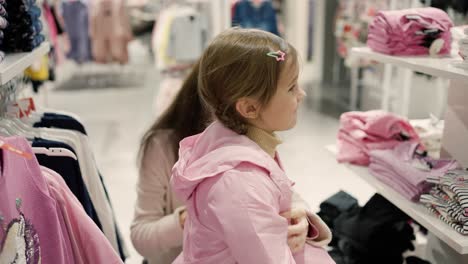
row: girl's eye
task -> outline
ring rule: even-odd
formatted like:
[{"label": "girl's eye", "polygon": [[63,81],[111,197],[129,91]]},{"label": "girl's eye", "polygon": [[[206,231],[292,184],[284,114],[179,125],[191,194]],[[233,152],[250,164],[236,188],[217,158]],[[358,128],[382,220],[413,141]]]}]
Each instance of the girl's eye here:
[{"label": "girl's eye", "polygon": [[295,85],[291,87],[288,91],[290,92],[294,91],[297,86],[298,85]]}]

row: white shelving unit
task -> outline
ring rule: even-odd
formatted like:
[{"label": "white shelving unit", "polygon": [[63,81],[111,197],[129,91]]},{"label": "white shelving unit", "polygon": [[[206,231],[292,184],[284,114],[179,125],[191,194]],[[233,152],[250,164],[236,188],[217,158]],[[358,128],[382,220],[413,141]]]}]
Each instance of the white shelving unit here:
[{"label": "white shelving unit", "polygon": [[31,52],[7,54],[4,60],[0,64],[0,86],[5,84],[15,77],[23,73],[26,68],[30,66],[44,55],[48,53],[50,49],[50,44],[47,42],[45,42]]},{"label": "white shelving unit", "polygon": [[374,60],[381,63],[386,63],[416,71],[439,77],[450,79],[456,79],[468,82],[468,71],[451,65],[454,63],[459,63],[463,60],[457,56],[443,56],[439,57],[419,56],[408,57],[402,56],[391,56],[372,51],[369,47],[360,47],[351,49],[352,55],[370,60]]},{"label": "white shelving unit", "polygon": [[[399,67],[403,69],[402,74],[403,83],[402,98],[402,103],[401,114],[408,117],[411,99],[410,98],[413,76],[415,71],[446,79],[462,81],[463,82],[468,81],[468,71],[454,66],[454,65],[462,62],[461,58],[453,52],[451,56],[438,56],[434,57],[426,56],[391,56],[376,52],[367,47],[360,47],[351,49],[351,56],[368,60],[373,60],[385,64],[382,83],[382,94],[381,109],[388,111],[390,107],[391,90],[394,88],[390,80],[392,77],[393,66]],[[358,67],[352,68],[351,98],[350,107],[352,110],[357,108],[358,85],[357,83],[358,75]],[[437,86],[443,88],[443,82],[438,82]]]},{"label": "white shelving unit", "polygon": [[[353,174],[359,177],[376,189],[376,192],[380,194],[416,221],[422,225],[441,240],[443,241],[457,252],[463,255],[468,254],[468,237],[458,233],[442,221],[433,215],[421,204],[415,203],[408,200],[370,174],[367,167],[346,164],[345,166],[351,170]],[[335,145],[329,145],[325,148],[335,156],[337,153],[337,149]]]}]

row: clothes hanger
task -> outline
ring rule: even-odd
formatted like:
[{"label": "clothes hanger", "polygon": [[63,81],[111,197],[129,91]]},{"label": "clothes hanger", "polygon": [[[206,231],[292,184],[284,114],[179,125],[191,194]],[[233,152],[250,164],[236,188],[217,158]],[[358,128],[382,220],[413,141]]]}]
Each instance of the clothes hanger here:
[{"label": "clothes hanger", "polygon": [[53,148],[37,147],[33,147],[32,149],[34,154],[44,154],[48,156],[67,157],[74,158],[72,159],[77,160],[77,158],[75,154],[71,151],[69,149],[61,148]]}]

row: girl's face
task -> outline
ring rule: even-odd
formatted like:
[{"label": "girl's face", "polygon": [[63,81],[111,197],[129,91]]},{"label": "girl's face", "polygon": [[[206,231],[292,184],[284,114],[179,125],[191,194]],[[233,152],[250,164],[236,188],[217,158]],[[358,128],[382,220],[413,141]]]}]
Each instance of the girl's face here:
[{"label": "girl's face", "polygon": [[[304,90],[298,86],[299,69],[299,65],[295,64],[295,65],[286,65],[286,67],[281,74],[278,83],[278,87],[276,92],[269,103],[260,109],[258,124],[263,129],[271,132],[288,130],[294,127],[297,121],[297,111],[299,106],[306,94]],[[288,60],[287,63],[292,64],[292,60]]]}]

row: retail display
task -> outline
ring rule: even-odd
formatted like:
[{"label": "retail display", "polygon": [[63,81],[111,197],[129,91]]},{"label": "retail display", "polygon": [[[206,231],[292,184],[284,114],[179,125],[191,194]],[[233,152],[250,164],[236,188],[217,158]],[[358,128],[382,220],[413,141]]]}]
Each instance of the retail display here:
[{"label": "retail display", "polygon": [[369,26],[369,32],[367,44],[372,50],[386,54],[397,55],[425,55],[448,54],[451,50],[451,35],[450,30],[453,24],[447,13],[439,9],[427,7],[429,8],[419,8],[402,10],[380,11]]},{"label": "retail display", "polygon": [[[2,101],[1,105],[6,106],[7,112],[3,115],[15,117],[2,119],[0,130],[3,153],[3,182],[0,187],[6,190],[1,192],[0,219],[4,227],[16,223],[24,224],[34,232],[25,234],[26,243],[37,251],[34,256],[27,255],[28,263],[36,263],[37,255],[43,262],[78,263],[120,263],[127,257],[126,249],[114,218],[113,211],[102,176],[97,169],[85,128],[79,120],[73,116],[65,113],[36,111],[36,107],[32,99],[12,100],[8,93],[13,93],[20,84],[19,80],[15,79],[0,87]],[[7,258],[13,251],[21,248],[8,248],[8,244],[3,244],[1,250],[0,259]],[[1,237],[6,234],[6,240],[0,239],[5,243],[9,238],[11,230],[0,230]],[[10,153],[8,149],[18,150]]]}]

